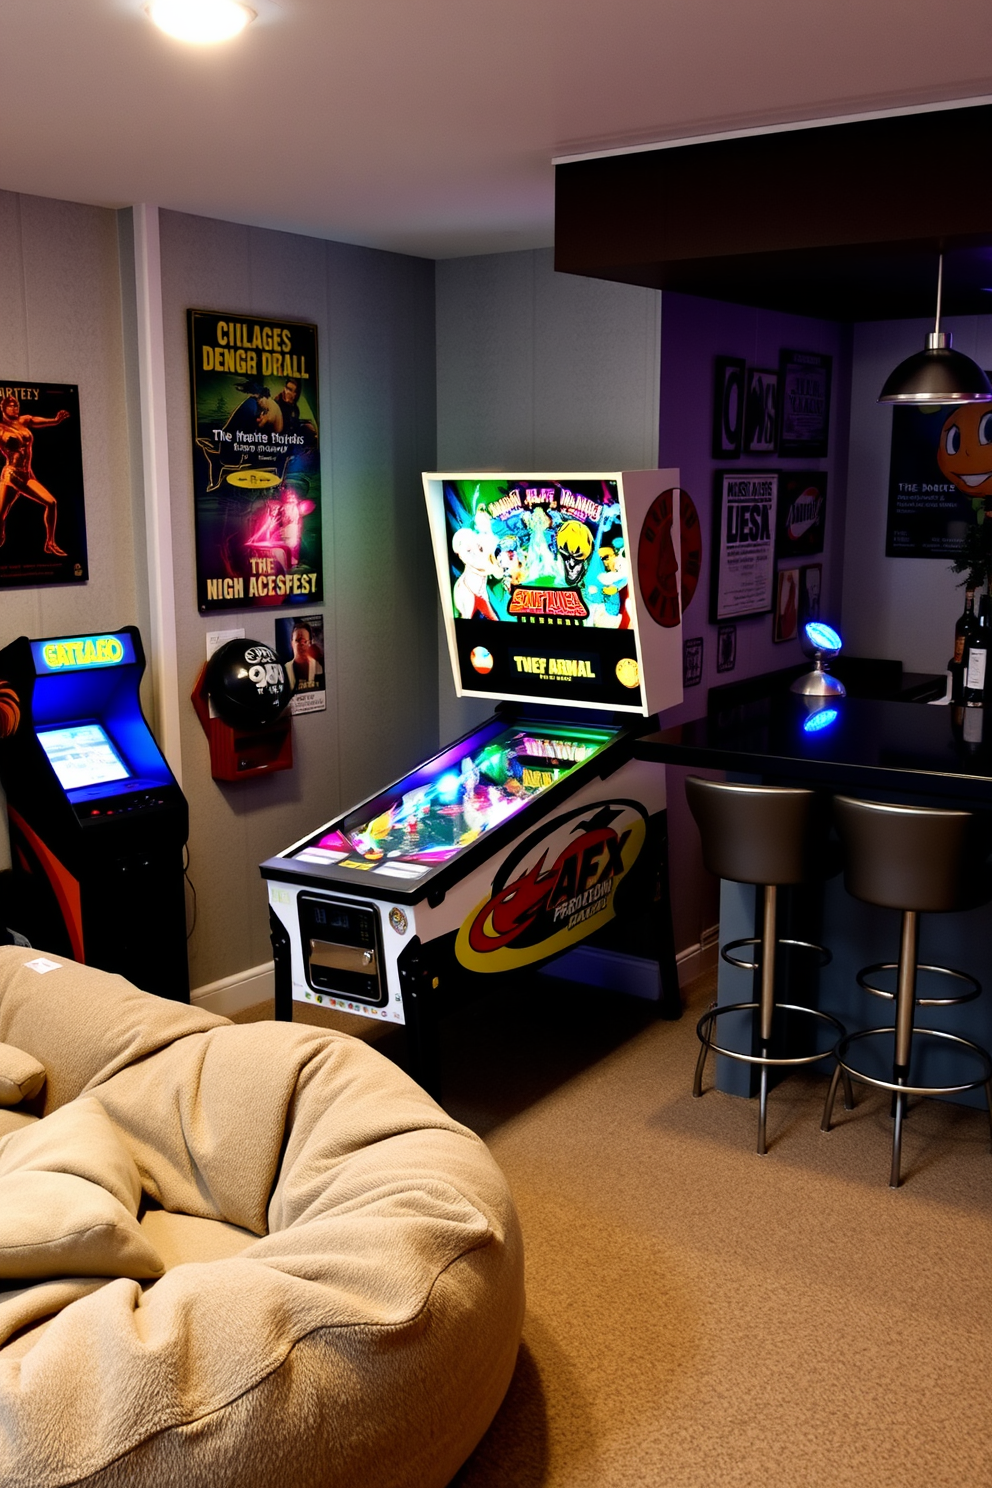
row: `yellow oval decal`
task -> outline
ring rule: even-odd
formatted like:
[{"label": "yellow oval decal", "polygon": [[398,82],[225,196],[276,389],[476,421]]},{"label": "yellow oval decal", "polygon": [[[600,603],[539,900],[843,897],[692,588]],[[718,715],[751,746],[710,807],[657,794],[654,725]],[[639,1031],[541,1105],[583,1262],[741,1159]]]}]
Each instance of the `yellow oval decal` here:
[{"label": "yellow oval decal", "polygon": [[262,489],[274,487],[280,484],[280,478],[275,472],[255,469],[244,469],[230,473],[226,478],[228,483],[238,487],[250,489]]}]

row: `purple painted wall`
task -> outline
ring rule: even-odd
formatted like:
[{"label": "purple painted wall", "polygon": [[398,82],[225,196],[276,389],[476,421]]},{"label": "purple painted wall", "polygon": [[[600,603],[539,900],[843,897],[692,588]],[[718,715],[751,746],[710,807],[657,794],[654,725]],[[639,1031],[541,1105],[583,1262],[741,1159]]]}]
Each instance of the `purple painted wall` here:
[{"label": "purple painted wall", "polygon": [[[698,511],[703,537],[703,564],[697,590],[683,617],[684,638],[703,638],[703,671],[700,685],[686,689],[684,703],[662,715],[662,725],[696,718],[705,712],[708,688],[792,665],[804,659],[798,641],[775,643],[771,614],[737,621],[736,662],[733,672],[716,672],[717,627],[708,623],[713,534],[714,471],[723,468],[787,470],[816,469],[828,472],[826,534],[823,554],[797,561],[823,564],[821,616],[840,627],[851,370],[850,328],[845,325],[666,292],[662,300],[659,466],[676,465]],[[740,459],[722,462],[711,458],[714,370],[716,356],[737,356],[753,367],[776,368],[782,347],[819,352],[833,356],[829,455],[821,460],[742,455]],[[702,868],[696,829],[685,804],[682,770],[669,769],[669,826],[673,858],[672,895],[677,948],[693,946],[718,919],[717,884]],[[796,566],[795,559],[780,563],[780,567]]]}]

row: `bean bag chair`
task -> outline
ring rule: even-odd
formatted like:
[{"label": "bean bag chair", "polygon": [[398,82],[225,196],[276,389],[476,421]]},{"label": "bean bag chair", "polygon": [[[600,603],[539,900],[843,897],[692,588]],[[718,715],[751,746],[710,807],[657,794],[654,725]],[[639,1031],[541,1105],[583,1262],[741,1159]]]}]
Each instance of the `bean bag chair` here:
[{"label": "bean bag chair", "polygon": [[514,1368],[523,1312],[522,1250],[518,1224],[504,1179],[480,1139],[450,1118],[391,1062],[349,1036],[285,1023],[240,1024],[141,992],[121,978],[19,947],[0,948],[0,1485],[13,1488],[266,1488],[289,1482],[296,1488],[443,1488],[474,1448],[498,1409]]}]

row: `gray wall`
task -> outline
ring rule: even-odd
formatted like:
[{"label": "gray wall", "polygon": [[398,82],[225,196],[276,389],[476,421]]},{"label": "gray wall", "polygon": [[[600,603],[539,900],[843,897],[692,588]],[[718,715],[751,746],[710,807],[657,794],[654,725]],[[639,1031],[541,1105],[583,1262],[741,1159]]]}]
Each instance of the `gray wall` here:
[{"label": "gray wall", "polygon": [[[439,470],[552,470],[569,471],[655,468],[658,460],[658,381],[661,295],[652,290],[555,273],[551,249],[441,261],[436,266],[437,322],[437,456]],[[484,701],[456,699],[447,649],[439,624],[439,723],[441,740],[450,740],[492,711]]]},{"label": "gray wall", "polygon": [[[953,647],[955,620],[963,608],[963,591],[945,559],[885,558],[885,536],[892,421],[892,408],[877,403],[877,396],[887,376],[901,360],[924,347],[926,333],[934,328],[931,320],[865,322],[854,327],[852,389],[850,423],[849,510],[844,566],[843,614],[846,646],[854,654],[901,660],[908,670],[944,672]],[[949,318],[944,327],[953,332],[954,346],[987,367],[992,366],[992,316]]]},{"label": "gray wall", "polygon": [[184,695],[182,739],[184,786],[191,809],[190,874],[197,891],[199,921],[190,945],[192,984],[198,986],[270,959],[265,898],[257,863],[410,768],[437,745],[436,590],[419,472],[435,465],[434,265],[427,261],[168,212],[162,214],[162,264],[179,668],[184,689],[191,689],[205,654],[206,632],[243,625],[249,636],[272,643],[275,611],[198,615],[195,594],[191,458],[185,312],[188,307],[303,319],[317,323],[320,353],[327,711],[294,718],[294,770],[228,786],[210,779],[206,739]]},{"label": "gray wall", "polygon": [[[137,578],[129,432],[130,415],[122,329],[117,217],[113,211],[0,191],[0,381],[45,380],[79,385],[89,570],[88,584],[0,591],[0,646],[23,634],[35,637],[118,627],[134,620],[141,607]],[[0,867],[9,864],[5,818],[0,814]]]}]

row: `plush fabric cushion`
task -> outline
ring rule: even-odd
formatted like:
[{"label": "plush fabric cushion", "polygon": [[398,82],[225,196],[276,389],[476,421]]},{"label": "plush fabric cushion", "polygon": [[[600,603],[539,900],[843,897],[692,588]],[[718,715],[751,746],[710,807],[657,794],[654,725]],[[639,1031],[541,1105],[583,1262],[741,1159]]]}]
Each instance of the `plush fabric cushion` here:
[{"label": "plush fabric cushion", "polygon": [[[512,1376],[524,1308],[520,1230],[504,1179],[479,1138],[450,1118],[395,1066],[360,1041],[302,1026],[269,1023],[234,1026],[139,993],[119,979],[68,967],[36,977],[15,948],[0,953],[0,1036],[28,1049],[47,1066],[46,1103],[98,1106],[137,1167],[144,1192],[165,1210],[192,1216],[190,1233],[169,1214],[145,1217],[146,1233],[170,1252],[167,1273],[153,1283],[75,1276],[0,1291],[0,1486],[13,1488],[270,1488],[290,1474],[295,1488],[444,1488],[487,1429]],[[51,1163],[26,1140],[53,1119],[19,1133],[19,1160]],[[9,1137],[0,1146],[0,1165],[11,1158]],[[103,1159],[87,1172],[107,1181]],[[56,996],[62,972],[72,997]]]},{"label": "plush fabric cushion", "polygon": [[116,1198],[104,1188],[67,1173],[28,1171],[12,1173],[0,1178],[0,1277],[7,1279],[96,1276],[129,1277],[142,1280],[163,1275],[163,1262],[132,1216]]},{"label": "plush fabric cushion", "polygon": [[151,1240],[139,1228],[136,1217],[143,1192],[135,1163],[97,1099],[84,1096],[38,1121],[0,1139],[0,1277],[18,1279],[63,1276],[119,1276],[145,1279],[161,1275],[165,1267]]},{"label": "plush fabric cushion", "polygon": [[38,1118],[30,1113],[15,1108],[5,1107],[0,1107],[0,1138],[15,1131],[36,1123]]},{"label": "plush fabric cushion", "polygon": [[45,1067],[29,1054],[9,1044],[0,1043],[0,1106],[9,1107],[30,1099],[37,1094],[45,1080]]},{"label": "plush fabric cushion", "polygon": [[0,1181],[7,1175],[24,1171],[61,1173],[74,1176],[106,1189],[133,1217],[137,1215],[142,1193],[141,1182],[135,1162],[99,1101],[91,1097],[82,1097],[19,1131],[0,1139]]},{"label": "plush fabric cushion", "polygon": [[[0,1039],[34,1056],[45,1068],[44,1114],[56,1109],[135,1060],[142,1059],[187,1034],[229,1024],[223,1017],[142,992],[121,977],[54,956],[40,956],[36,949],[0,945]],[[31,963],[55,963],[55,969],[39,973]]]}]

